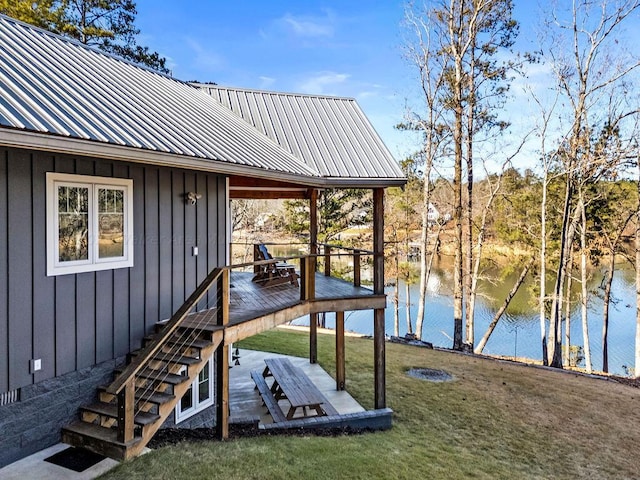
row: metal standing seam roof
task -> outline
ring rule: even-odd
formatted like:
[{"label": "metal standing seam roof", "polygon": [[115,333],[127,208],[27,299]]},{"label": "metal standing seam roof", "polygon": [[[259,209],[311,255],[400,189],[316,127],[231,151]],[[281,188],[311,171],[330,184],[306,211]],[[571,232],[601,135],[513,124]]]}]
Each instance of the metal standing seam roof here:
[{"label": "metal standing seam roof", "polygon": [[246,121],[324,177],[341,178],[368,178],[405,179],[402,171],[354,99],[338,97],[274,92],[235,88],[204,84],[197,84],[205,91]]},{"label": "metal standing seam roof", "polygon": [[[200,88],[0,14],[0,144],[13,145],[174,165],[299,182],[307,185],[336,186],[345,184],[383,186],[405,183],[403,174],[364,114],[353,99],[210,87]],[[25,134],[31,135],[27,143]]]},{"label": "metal standing seam roof", "polygon": [[185,83],[40,29],[0,15],[0,127],[90,141],[243,166],[305,177],[319,177],[318,173],[260,133],[201,90]]}]

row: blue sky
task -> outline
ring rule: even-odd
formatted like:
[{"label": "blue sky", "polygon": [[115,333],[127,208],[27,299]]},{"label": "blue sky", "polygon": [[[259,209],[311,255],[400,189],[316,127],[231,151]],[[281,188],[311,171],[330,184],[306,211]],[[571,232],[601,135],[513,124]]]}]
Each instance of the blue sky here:
[{"label": "blue sky", "polygon": [[[142,33],[139,42],[167,58],[168,65],[175,77],[184,80],[212,81],[222,85],[292,92],[337,95],[355,98],[398,161],[413,150],[412,139],[408,134],[396,131],[393,127],[402,120],[405,105],[416,85],[415,74],[402,57],[402,21],[405,2],[398,0],[307,0],[257,1],[253,0],[213,1],[137,0],[137,24]],[[533,2],[523,0],[515,17],[532,18]],[[530,25],[522,25],[523,46],[529,49]]]},{"label": "blue sky", "polygon": [[411,71],[401,57],[400,24],[403,14],[403,2],[394,0],[372,1],[260,1],[248,0],[226,1],[193,1],[137,0],[137,24],[142,32],[139,42],[167,58],[168,65],[175,77],[184,80],[212,81],[222,85],[282,91],[355,97],[397,159],[412,149],[405,135],[394,130],[393,126],[402,120],[404,100],[407,95]]}]

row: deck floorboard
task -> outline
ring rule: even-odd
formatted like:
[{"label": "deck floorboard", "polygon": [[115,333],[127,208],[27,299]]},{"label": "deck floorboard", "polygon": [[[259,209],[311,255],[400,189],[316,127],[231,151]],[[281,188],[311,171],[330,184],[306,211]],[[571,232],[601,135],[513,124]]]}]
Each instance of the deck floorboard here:
[{"label": "deck floorboard", "polygon": [[[300,302],[300,288],[289,283],[272,286],[264,286],[252,281],[253,273],[249,272],[232,272],[230,278],[230,291],[229,324],[234,325],[294,306]],[[356,287],[351,283],[347,281],[317,273],[315,280],[315,299],[340,299],[368,297],[373,295],[373,291],[365,287]],[[217,324],[218,312],[217,308],[210,308],[199,312],[191,314],[185,319],[183,325],[187,327],[202,328],[213,331],[219,328]]]}]

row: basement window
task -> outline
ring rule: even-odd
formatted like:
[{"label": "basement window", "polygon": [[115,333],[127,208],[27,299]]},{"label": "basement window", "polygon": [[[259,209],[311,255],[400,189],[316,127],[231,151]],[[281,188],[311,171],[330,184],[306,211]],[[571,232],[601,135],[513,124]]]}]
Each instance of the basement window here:
[{"label": "basement window", "polygon": [[19,402],[20,400],[20,389],[16,389],[0,394],[0,406],[3,406]]},{"label": "basement window", "polygon": [[52,173],[46,173],[47,208],[47,275],[51,276],[129,267],[133,266],[133,180],[127,179]]},{"label": "basement window", "polygon": [[[214,396],[213,355],[200,372],[198,376],[176,406],[175,413],[175,422],[178,423],[200,412],[214,404]],[[186,367],[183,367],[181,373],[186,372]]]}]

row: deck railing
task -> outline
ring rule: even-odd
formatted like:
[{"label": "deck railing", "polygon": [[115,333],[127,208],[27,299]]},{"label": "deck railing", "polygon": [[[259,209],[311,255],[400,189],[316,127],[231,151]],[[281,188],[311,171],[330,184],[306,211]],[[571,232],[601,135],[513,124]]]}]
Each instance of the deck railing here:
[{"label": "deck railing", "polygon": [[[324,276],[332,276],[332,264],[334,259],[350,258],[352,270],[354,287],[360,287],[362,283],[363,264],[372,264],[374,252],[369,250],[338,245],[321,243],[319,246],[320,251],[319,256],[324,259]],[[344,272],[342,272],[341,277],[344,277]]]},{"label": "deck railing", "polygon": [[[350,257],[353,262],[340,272],[342,279],[347,271],[353,271],[353,285],[358,288],[361,284],[362,257],[372,256],[372,251],[325,244],[321,244],[321,254],[282,257],[245,263],[214,269],[202,282],[159,332],[154,335],[117,377],[106,389],[107,393],[116,397],[118,414],[117,423],[118,441],[124,443],[131,441],[135,435],[134,416],[145,409],[146,402],[138,400],[152,394],[155,385],[177,372],[166,370],[157,378],[149,379],[148,372],[153,366],[158,354],[163,354],[168,343],[190,349],[189,342],[196,340],[201,332],[215,324],[222,329],[230,322],[230,306],[236,313],[247,301],[253,301],[258,309],[282,309],[288,305],[276,303],[283,298],[282,292],[290,292],[296,284],[298,292],[284,301],[291,303],[311,301],[317,298],[316,285],[316,269],[319,258],[324,261],[324,275],[329,276],[340,258]],[[266,266],[271,266],[292,271],[295,281],[290,278],[283,282],[275,283],[282,288],[259,288],[260,276]],[[241,282],[248,283],[244,291],[258,291],[259,295],[252,299],[243,298],[233,290],[242,290]],[[199,372],[188,370],[188,377],[194,377]],[[235,271],[242,275],[234,275]]]}]

